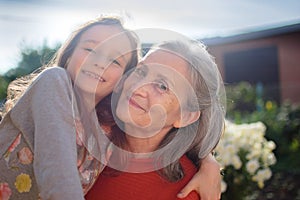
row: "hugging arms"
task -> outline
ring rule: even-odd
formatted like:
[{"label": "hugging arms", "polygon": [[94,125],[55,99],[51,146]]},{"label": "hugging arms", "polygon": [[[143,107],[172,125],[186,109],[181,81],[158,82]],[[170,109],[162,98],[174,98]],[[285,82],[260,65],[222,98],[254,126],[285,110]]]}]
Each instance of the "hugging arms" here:
[{"label": "hugging arms", "polygon": [[[72,34],[69,40],[59,50],[50,67],[37,74],[33,74],[35,80],[19,80],[9,88],[24,86],[21,90],[26,90],[8,112],[1,122],[0,127],[1,146],[0,163],[0,185],[6,188],[6,196],[16,199],[37,199],[39,195],[44,199],[84,199],[83,195],[91,189],[104,167],[102,160],[106,155],[107,144],[102,142],[102,138],[99,133],[104,131],[98,123],[98,117],[94,109],[106,96],[110,95],[115,85],[123,73],[136,66],[138,61],[138,40],[135,34],[124,28],[119,20],[115,18],[105,17],[93,20],[85,24]],[[183,189],[183,197],[190,191],[198,188],[198,192],[211,199],[219,194],[219,173],[216,162],[209,156],[204,159],[199,172],[195,173],[187,189]],[[207,181],[212,184],[207,191],[206,185]],[[79,190],[83,186],[84,191]],[[109,133],[110,128],[106,126]]]}]

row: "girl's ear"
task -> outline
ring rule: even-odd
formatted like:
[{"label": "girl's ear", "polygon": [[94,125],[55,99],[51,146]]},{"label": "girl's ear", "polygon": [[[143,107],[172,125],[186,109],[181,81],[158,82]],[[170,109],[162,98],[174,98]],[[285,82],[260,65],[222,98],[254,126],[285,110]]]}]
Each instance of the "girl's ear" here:
[{"label": "girl's ear", "polygon": [[185,111],[183,114],[182,118],[179,120],[175,121],[173,125],[175,128],[179,128],[187,126],[193,123],[198,120],[201,114],[201,113],[202,112],[198,111],[193,112]]}]

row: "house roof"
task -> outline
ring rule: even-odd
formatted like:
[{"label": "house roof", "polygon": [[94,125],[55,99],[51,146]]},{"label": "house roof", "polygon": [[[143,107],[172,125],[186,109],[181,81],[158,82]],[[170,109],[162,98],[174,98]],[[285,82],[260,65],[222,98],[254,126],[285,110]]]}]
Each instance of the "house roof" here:
[{"label": "house roof", "polygon": [[222,44],[238,42],[249,40],[259,39],[269,37],[287,34],[298,32],[300,32],[300,24],[299,22],[295,24],[294,24],[277,27],[263,30],[250,32],[241,34],[223,37],[220,37],[206,38],[200,40],[205,44],[210,46]]}]

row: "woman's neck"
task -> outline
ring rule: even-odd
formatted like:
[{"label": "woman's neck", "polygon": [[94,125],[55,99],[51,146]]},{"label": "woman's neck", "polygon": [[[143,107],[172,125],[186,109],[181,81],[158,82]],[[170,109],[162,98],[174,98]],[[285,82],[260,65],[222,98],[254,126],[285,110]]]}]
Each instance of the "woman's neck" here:
[{"label": "woman's neck", "polygon": [[[126,134],[125,134],[128,145],[130,151],[136,153],[150,153],[156,150],[159,146],[159,145],[166,135],[170,129],[163,129],[156,133],[150,136],[148,137],[142,137],[148,134],[146,132],[145,134],[145,129],[137,128],[126,126],[125,125]],[[139,134],[130,134],[132,133],[141,133],[139,138],[137,135]]]}]

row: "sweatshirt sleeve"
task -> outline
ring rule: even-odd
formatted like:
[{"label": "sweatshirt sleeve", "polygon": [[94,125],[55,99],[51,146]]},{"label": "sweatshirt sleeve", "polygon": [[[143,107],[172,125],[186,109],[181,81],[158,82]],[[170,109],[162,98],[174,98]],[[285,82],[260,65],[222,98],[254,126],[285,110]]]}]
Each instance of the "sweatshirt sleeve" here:
[{"label": "sweatshirt sleeve", "polygon": [[33,129],[34,135],[33,139],[34,159],[34,171],[37,183],[40,191],[40,195],[43,200],[83,200],[84,198],[77,167],[76,135],[74,123],[74,118],[72,102],[72,85],[65,70],[61,68],[55,67],[44,71],[35,81],[24,95],[25,100],[29,103],[27,110],[31,112],[32,121],[34,125]]}]

